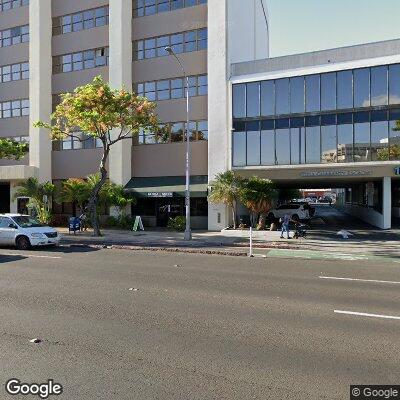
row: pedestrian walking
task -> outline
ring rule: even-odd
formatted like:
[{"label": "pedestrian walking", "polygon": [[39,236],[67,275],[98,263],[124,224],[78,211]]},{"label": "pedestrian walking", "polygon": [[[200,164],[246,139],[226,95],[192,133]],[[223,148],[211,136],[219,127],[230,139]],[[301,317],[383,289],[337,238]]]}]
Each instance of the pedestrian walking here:
[{"label": "pedestrian walking", "polygon": [[280,238],[284,238],[284,232],[288,233],[287,234],[287,239],[291,239],[290,235],[289,224],[292,221],[290,216],[289,214],[285,214],[280,220],[280,221],[282,225],[281,230],[281,234]]},{"label": "pedestrian walking", "polygon": [[81,231],[87,231],[87,217],[85,213],[86,212],[82,212],[82,213],[79,217],[81,227]]}]

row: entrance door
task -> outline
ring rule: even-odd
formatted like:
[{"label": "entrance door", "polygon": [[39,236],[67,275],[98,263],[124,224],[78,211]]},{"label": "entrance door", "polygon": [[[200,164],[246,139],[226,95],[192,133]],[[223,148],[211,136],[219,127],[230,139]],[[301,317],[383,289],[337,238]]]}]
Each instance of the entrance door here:
[{"label": "entrance door", "polygon": [[0,213],[9,213],[10,211],[10,184],[8,183],[1,183],[0,181]]},{"label": "entrance door", "polygon": [[173,218],[177,216],[183,215],[183,199],[179,198],[170,198],[166,199],[158,199],[156,208],[157,212],[157,227],[167,227],[168,222],[170,218]]}]

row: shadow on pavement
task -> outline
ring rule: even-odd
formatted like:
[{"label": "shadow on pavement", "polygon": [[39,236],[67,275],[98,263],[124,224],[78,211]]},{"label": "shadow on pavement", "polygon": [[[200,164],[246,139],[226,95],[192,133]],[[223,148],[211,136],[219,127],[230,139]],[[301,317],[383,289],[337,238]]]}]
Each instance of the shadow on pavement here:
[{"label": "shadow on pavement", "polygon": [[35,248],[30,250],[34,253],[36,252],[39,253],[44,251],[50,253],[55,254],[60,253],[64,254],[77,253],[89,253],[96,252],[100,250],[100,248],[96,248],[90,247],[86,245],[72,244],[74,245],[67,245],[69,246],[61,245],[58,247],[51,247]]},{"label": "shadow on pavement", "polygon": [[19,261],[28,258],[20,255],[2,255],[0,252],[0,264],[11,262],[14,262]]}]

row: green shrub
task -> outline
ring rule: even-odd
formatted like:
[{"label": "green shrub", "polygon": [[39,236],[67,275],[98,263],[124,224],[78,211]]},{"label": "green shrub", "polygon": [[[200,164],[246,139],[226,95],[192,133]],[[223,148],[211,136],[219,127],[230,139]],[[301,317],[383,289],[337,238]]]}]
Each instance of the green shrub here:
[{"label": "green shrub", "polygon": [[178,217],[171,218],[169,219],[167,227],[168,227],[168,229],[176,231],[185,231],[186,223],[186,218],[182,216],[176,216]]},{"label": "green shrub", "polygon": [[117,227],[118,225],[118,219],[116,217],[110,216],[109,216],[105,222],[105,226],[108,227]]}]

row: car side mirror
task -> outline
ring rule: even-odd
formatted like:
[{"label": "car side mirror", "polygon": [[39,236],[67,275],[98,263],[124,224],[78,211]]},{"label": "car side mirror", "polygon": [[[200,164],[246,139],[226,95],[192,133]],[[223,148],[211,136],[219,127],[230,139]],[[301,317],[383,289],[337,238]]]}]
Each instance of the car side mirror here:
[{"label": "car side mirror", "polygon": [[14,229],[18,229],[18,228],[14,223],[13,225],[12,223],[8,225],[8,227]]}]

